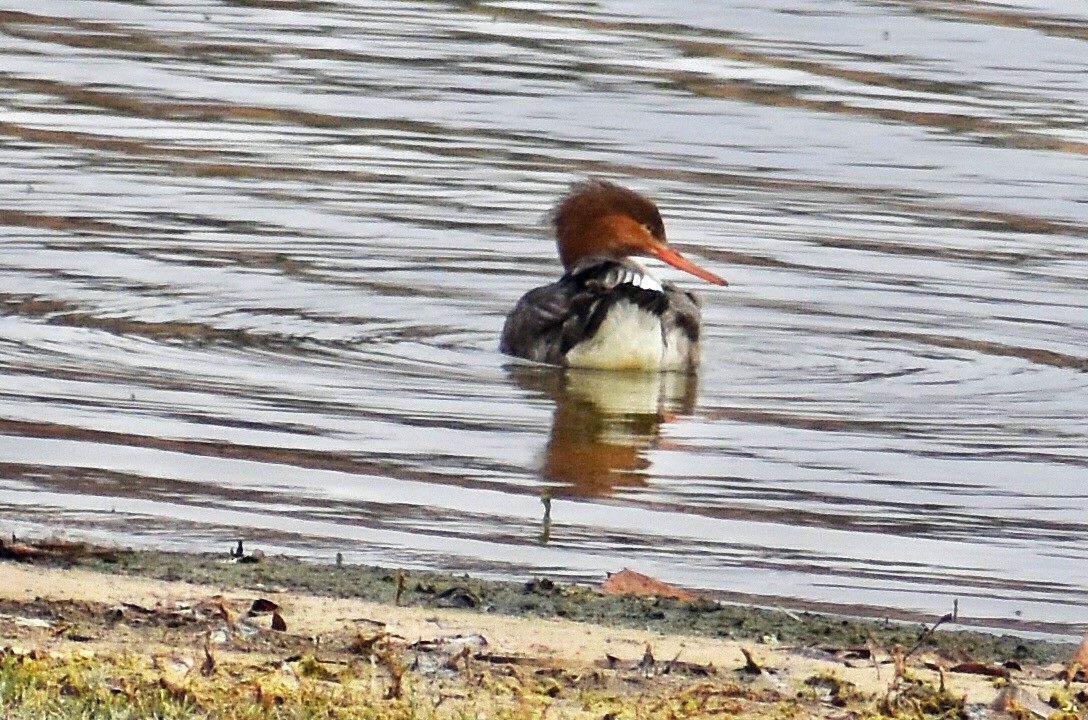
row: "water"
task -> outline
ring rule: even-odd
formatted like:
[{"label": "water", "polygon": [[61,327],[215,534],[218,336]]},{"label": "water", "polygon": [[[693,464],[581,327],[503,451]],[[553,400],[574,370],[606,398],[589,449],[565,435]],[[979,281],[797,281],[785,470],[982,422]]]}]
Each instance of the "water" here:
[{"label": "water", "polygon": [[[957,599],[964,622],[1073,636],[1088,629],[1088,109],[1088,10],[1079,2],[1018,3],[756,0],[747,3],[325,2],[14,2],[0,17],[0,532],[224,552],[238,536],[270,552],[522,578],[540,574],[593,581],[625,566],[732,599],[902,617],[939,616]],[[544,371],[517,365],[495,351],[504,315],[522,293],[557,276],[558,264],[540,219],[573,179],[602,176],[643,190],[661,205],[671,241],[697,262],[731,280],[726,289],[663,273],[702,293],[705,365],[696,380]]]}]

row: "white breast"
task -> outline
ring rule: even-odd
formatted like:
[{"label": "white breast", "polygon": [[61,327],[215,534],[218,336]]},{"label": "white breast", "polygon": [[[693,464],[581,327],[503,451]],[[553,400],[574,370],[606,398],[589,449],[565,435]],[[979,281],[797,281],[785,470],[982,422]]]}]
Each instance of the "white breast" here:
[{"label": "white breast", "polygon": [[565,356],[567,366],[613,370],[688,370],[693,364],[691,356],[694,349],[685,334],[676,328],[663,337],[660,317],[623,299],[613,306],[593,337],[574,346]]}]

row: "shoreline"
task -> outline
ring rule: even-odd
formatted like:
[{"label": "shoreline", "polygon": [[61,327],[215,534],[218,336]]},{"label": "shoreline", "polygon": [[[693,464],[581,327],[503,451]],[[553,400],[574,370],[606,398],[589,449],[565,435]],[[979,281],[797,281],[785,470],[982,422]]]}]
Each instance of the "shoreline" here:
[{"label": "shoreline", "polygon": [[[97,671],[138,667],[152,686],[183,688],[177,696],[201,708],[224,700],[222,678],[246,676],[263,688],[269,666],[301,677],[311,670],[326,679],[319,686],[357,710],[359,702],[379,704],[392,714],[410,686],[414,703],[431,703],[427,717],[445,717],[447,703],[454,714],[479,714],[486,700],[489,717],[516,719],[543,699],[562,717],[676,717],[675,704],[698,690],[706,711],[727,699],[733,717],[842,717],[846,709],[858,717],[956,717],[955,708],[995,708],[999,702],[1045,717],[1071,719],[1088,710],[1088,688],[1072,667],[1071,683],[1060,679],[1077,649],[1071,645],[939,627],[857,620],[811,613],[649,597],[605,595],[595,589],[536,578],[521,582],[482,581],[465,576],[317,563],[279,557],[214,555],[102,549],[67,543],[41,543],[20,558],[11,544],[0,546],[8,559],[0,560],[0,658],[34,658],[46,671],[73,674],[72,659],[91,654]],[[314,698],[309,682],[293,680],[283,702]],[[282,629],[273,631],[269,612],[251,613],[257,600],[274,605]],[[660,704],[661,713],[638,714],[648,696]],[[476,692],[468,686],[484,677],[500,686]],[[177,672],[163,670],[166,656],[177,658]],[[196,670],[214,666],[207,676]]]},{"label": "shoreline", "polygon": [[[118,550],[112,558],[86,557],[77,561],[87,568],[160,579],[258,589],[272,588],[389,603],[397,601],[397,577],[402,574],[409,581],[396,604],[441,607],[477,608],[492,614],[554,618],[740,640],[773,637],[776,641],[802,644],[876,642],[886,646],[915,644],[921,631],[939,620],[936,616],[925,622],[890,616],[880,620],[839,613],[700,598],[691,603],[667,599],[603,595],[587,584],[563,583],[540,577],[527,577],[524,581],[479,579],[466,574],[394,569],[377,566],[324,563],[281,556],[254,562],[232,562],[229,554]],[[980,628],[945,621],[941,627],[951,642],[945,643],[939,634],[932,639],[934,648],[956,649],[956,640],[963,641],[973,656],[988,660],[1018,659],[1033,662],[1053,662],[1067,656],[1077,644],[999,628]],[[453,588],[466,588],[471,594],[448,600],[439,596]]]}]

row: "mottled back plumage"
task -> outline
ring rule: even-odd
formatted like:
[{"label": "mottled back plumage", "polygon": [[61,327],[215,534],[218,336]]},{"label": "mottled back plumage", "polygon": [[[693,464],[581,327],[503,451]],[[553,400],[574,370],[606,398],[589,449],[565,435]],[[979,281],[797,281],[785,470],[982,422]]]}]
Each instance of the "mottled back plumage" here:
[{"label": "mottled back plumage", "polygon": [[583,259],[557,282],[532,290],[523,297],[508,317],[503,330],[500,348],[504,353],[543,363],[564,365],[567,353],[577,344],[593,338],[610,310],[620,302],[626,302],[661,318],[662,332],[671,327],[678,327],[693,345],[699,340],[699,304],[696,296],[669,283],[661,283],[662,290],[648,289],[638,285],[643,270],[630,261],[593,257]]},{"label": "mottled back plumage", "polygon": [[652,256],[714,284],[725,285],[727,281],[685,259],[667,244],[663,220],[654,202],[636,192],[601,179],[576,183],[550,214],[565,272],[557,282],[532,290],[522,297],[505,322],[500,345],[502,352],[537,362],[566,366],[621,370],[693,370],[699,362],[700,311],[695,295],[652,277],[632,256]]}]

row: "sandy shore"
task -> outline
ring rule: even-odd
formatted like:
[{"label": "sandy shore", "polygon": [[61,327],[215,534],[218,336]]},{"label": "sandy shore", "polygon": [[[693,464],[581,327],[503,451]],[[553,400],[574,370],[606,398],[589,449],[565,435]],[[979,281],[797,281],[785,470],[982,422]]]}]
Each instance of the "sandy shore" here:
[{"label": "sandy shore", "polygon": [[[95,658],[103,664],[134,662],[133,655],[144,658],[141,670],[163,687],[186,688],[189,699],[200,697],[198,668],[260,668],[309,662],[340,669],[355,667],[352,683],[366,665],[373,703],[393,702],[406,681],[441,716],[440,705],[478,713],[479,693],[502,692],[477,679],[480,673],[554,688],[543,693],[551,712],[564,717],[668,715],[686,694],[698,690],[703,704],[688,715],[715,714],[708,698],[727,699],[731,717],[880,717],[956,717],[955,706],[972,711],[971,717],[1082,717],[1088,697],[1084,684],[1062,680],[1063,663],[1028,664],[972,658],[961,646],[959,658],[932,647],[886,647],[872,641],[861,647],[786,643],[769,636],[737,639],[639,629],[561,619],[498,614],[472,597],[484,591],[453,583],[445,604],[475,605],[470,609],[399,604],[305,592],[261,583],[195,583],[104,572],[103,567],[55,567],[0,560],[0,644],[8,657]],[[405,596],[410,582],[434,596],[443,594],[408,575],[386,572],[389,588]],[[275,604],[280,630],[273,630],[269,604],[250,615],[257,599]],[[509,702],[493,707],[484,715],[500,715]],[[214,561],[230,571],[235,563],[223,559]],[[657,702],[661,713],[642,712]],[[267,568],[277,560],[262,559]]]}]

